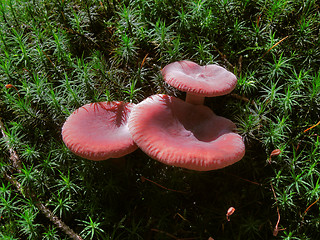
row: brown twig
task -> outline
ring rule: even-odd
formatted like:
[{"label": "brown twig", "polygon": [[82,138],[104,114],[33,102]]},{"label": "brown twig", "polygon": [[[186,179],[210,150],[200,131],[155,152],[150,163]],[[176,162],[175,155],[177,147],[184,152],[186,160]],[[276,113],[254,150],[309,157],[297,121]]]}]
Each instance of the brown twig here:
[{"label": "brown twig", "polygon": [[[77,240],[83,240],[80,236],[73,231],[70,227],[66,225],[63,221],[53,214],[51,210],[49,209],[42,203],[39,200],[31,189],[27,187],[22,187],[20,183],[18,182],[16,178],[15,178],[7,172],[3,172],[3,177],[8,181],[26,198],[32,199],[35,205],[47,218],[72,239]],[[17,172],[21,172],[22,164],[20,159],[18,155],[14,149],[8,146],[8,148],[10,155],[10,159],[12,163],[13,166]],[[0,127],[2,135],[2,137],[6,139],[8,136],[6,135],[4,125],[0,116]]]},{"label": "brown twig", "polygon": [[315,201],[309,206],[308,206],[304,212],[304,215],[306,215],[306,214],[313,205],[317,203],[320,199],[320,197]]},{"label": "brown twig", "polygon": [[278,228],[280,221],[280,213],[277,201],[277,199],[272,183],[270,183],[271,187],[276,203],[278,218],[278,219],[273,231],[273,236],[277,236],[277,235],[280,230],[285,230],[283,229],[279,229],[279,226]]},{"label": "brown twig", "polygon": [[10,155],[10,159],[12,163],[12,166],[17,170],[15,171],[21,172],[22,165],[20,160],[15,150],[9,147],[9,143],[7,134],[6,134],[4,125],[1,118],[0,116],[0,128],[3,138],[7,139],[5,141],[8,146],[8,148]]},{"label": "brown twig", "polygon": [[140,66],[140,68],[141,70],[149,54],[148,52],[143,59]]},{"label": "brown twig", "polygon": [[14,85],[10,84],[7,84],[4,86],[8,89],[13,88],[17,91],[18,95],[18,96],[21,100],[20,95],[18,90]]},{"label": "brown twig", "polygon": [[177,216],[175,215],[179,216],[182,220],[189,222],[188,220],[179,213],[178,212],[174,215]]},{"label": "brown twig", "polygon": [[262,58],[267,54],[275,47],[281,43],[283,41],[289,37],[290,36],[287,36],[283,38],[275,44],[270,48],[269,48],[267,52],[265,52],[261,58]]},{"label": "brown twig", "polygon": [[236,175],[231,173],[226,172],[225,174],[230,175],[232,176],[240,179],[247,182],[260,186],[262,186],[262,184],[249,180]]},{"label": "brown twig", "polygon": [[188,192],[178,190],[170,189],[163,186],[158,183],[155,182],[149,179],[144,177],[145,176],[141,176],[141,180],[142,182],[147,181],[148,181],[168,191],[170,191],[182,193],[186,194]]},{"label": "brown twig", "polygon": [[61,220],[50,211],[44,204],[39,201],[31,190],[27,188],[26,187],[22,188],[21,184],[12,176],[5,172],[3,175],[5,179],[11,183],[22,195],[26,198],[32,199],[36,207],[53,223],[61,230],[66,234],[72,239],[77,240],[84,240],[78,235],[68,226]]},{"label": "brown twig", "polygon": [[227,60],[226,55],[223,54],[217,47],[213,46],[213,48],[217,51],[220,56],[228,66],[229,67],[233,70],[231,71],[234,71],[234,66]]},{"label": "brown twig", "polygon": [[54,68],[56,69],[56,66],[52,61],[45,51],[42,50],[42,52],[46,57]]},{"label": "brown twig", "polygon": [[304,133],[317,126],[320,124],[320,120],[319,122],[305,130],[304,129]]}]

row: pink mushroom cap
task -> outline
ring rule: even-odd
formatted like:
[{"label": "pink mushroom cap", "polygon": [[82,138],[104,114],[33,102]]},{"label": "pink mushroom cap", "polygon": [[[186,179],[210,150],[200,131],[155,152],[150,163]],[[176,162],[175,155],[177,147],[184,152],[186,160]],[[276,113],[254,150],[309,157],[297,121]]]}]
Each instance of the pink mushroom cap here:
[{"label": "pink mushroom cap", "polygon": [[128,121],[129,130],[136,144],[147,154],[154,159],[169,165],[200,171],[207,171],[222,168],[241,160],[245,153],[245,146],[240,135],[234,132],[236,127],[232,121],[214,114],[212,110],[206,106],[187,103],[177,98],[166,95],[154,95],[137,104],[132,111]]},{"label": "pink mushroom cap", "polygon": [[191,61],[184,60],[182,61],[174,62],[169,64],[162,69],[162,74],[164,78],[165,82],[181,91],[193,94],[193,95],[207,97],[211,97],[224,95],[230,93],[235,87],[237,83],[237,79],[235,75],[229,71],[222,67],[217,65],[211,64],[212,65],[201,66]]},{"label": "pink mushroom cap", "polygon": [[132,139],[128,129],[127,122],[130,113],[135,104],[120,102],[100,102],[85,105],[74,111],[67,119],[62,128],[62,137],[65,144],[74,154],[90,160],[105,160],[111,158],[119,158],[136,150],[137,146]]}]

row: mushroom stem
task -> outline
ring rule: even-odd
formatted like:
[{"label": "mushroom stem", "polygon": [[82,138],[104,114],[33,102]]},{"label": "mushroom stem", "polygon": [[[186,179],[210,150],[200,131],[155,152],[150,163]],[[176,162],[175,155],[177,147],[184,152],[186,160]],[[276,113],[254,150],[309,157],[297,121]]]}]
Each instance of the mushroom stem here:
[{"label": "mushroom stem", "polygon": [[189,93],[187,93],[186,96],[186,102],[189,103],[196,105],[203,105],[204,103],[204,101],[205,97],[199,96]]}]

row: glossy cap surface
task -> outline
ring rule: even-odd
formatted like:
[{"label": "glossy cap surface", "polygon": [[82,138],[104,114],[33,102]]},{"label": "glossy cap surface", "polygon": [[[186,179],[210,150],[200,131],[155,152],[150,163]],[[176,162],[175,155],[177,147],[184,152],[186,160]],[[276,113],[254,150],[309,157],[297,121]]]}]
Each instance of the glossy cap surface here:
[{"label": "glossy cap surface", "polygon": [[130,153],[138,148],[132,139],[127,126],[127,121],[134,104],[121,102],[100,102],[85,105],[74,111],[67,119],[62,128],[62,137],[65,144],[71,151],[77,155],[90,160],[105,160],[109,158],[118,158]]},{"label": "glossy cap surface", "polygon": [[220,66],[212,64],[211,65],[201,66],[191,61],[183,60],[185,61],[180,61],[171,63],[164,67],[161,71],[165,81],[170,85],[184,92],[191,93],[198,96],[211,97],[224,95],[229,93],[235,88],[237,83],[237,79],[235,75],[224,68]]},{"label": "glossy cap surface", "polygon": [[130,115],[128,124],[132,137],[138,146],[147,154],[154,159],[169,165],[201,171],[207,171],[222,168],[232,164],[240,160],[245,155],[245,146],[240,135],[234,132],[236,126],[232,121],[214,114],[212,110],[206,106],[189,104],[177,98],[166,95],[154,95],[137,104]]}]

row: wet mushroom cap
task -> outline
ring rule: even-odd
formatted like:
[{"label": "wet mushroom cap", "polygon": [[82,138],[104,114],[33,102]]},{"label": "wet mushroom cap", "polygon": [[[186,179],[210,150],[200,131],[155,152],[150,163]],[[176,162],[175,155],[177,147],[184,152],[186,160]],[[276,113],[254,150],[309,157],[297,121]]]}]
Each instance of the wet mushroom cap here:
[{"label": "wet mushroom cap", "polygon": [[121,102],[100,102],[85,105],[74,111],[67,119],[62,128],[62,137],[65,144],[74,154],[90,160],[105,160],[111,158],[118,158],[130,153],[138,148],[132,139],[127,126],[127,120],[134,104]]},{"label": "wet mushroom cap", "polygon": [[152,158],[169,165],[176,166],[199,171],[207,171],[222,168],[241,160],[245,153],[245,146],[240,135],[234,132],[236,127],[233,122],[225,118],[218,116],[208,107],[201,105],[195,105],[185,102],[180,99],[166,95],[154,95],[137,104],[130,114],[128,125],[133,139],[140,148]]},{"label": "wet mushroom cap", "polygon": [[237,83],[237,79],[235,75],[229,71],[222,67],[214,64],[203,66],[201,66],[191,61],[183,60],[184,61],[173,62],[164,67],[161,71],[165,81],[170,85],[184,92],[190,93],[194,95],[207,97],[211,97],[224,95],[230,93],[235,87]]}]

